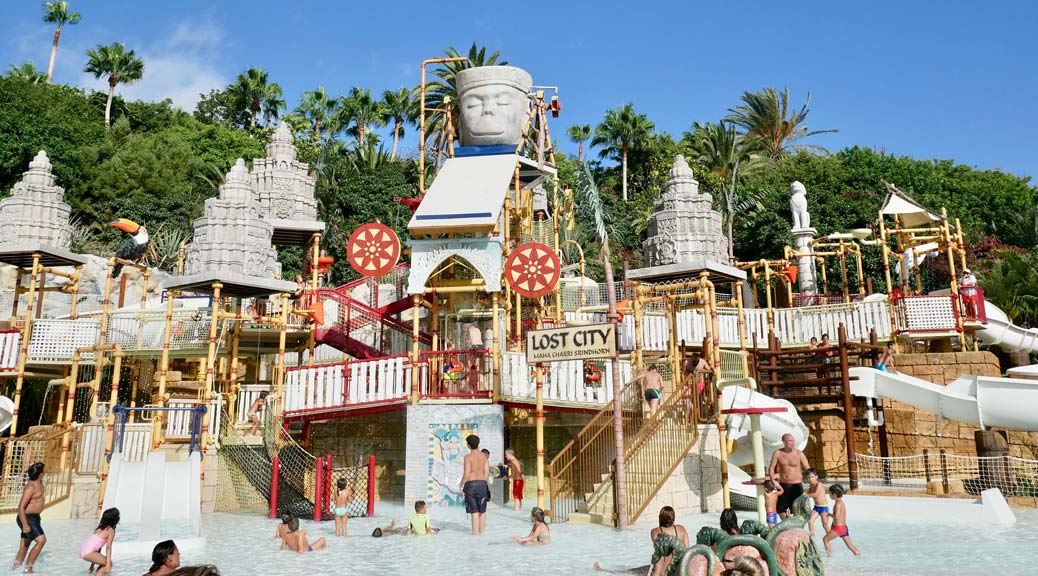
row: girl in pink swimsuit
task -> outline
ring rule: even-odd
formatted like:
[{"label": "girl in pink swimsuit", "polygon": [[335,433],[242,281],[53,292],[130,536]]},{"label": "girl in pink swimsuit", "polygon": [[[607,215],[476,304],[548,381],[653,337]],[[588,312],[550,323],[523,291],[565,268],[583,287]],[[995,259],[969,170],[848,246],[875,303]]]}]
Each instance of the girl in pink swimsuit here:
[{"label": "girl in pink swimsuit", "polygon": [[[111,508],[104,511],[97,527],[93,532],[85,538],[80,548],[80,555],[82,559],[90,562],[89,574],[95,573],[95,566],[97,574],[109,574],[112,569],[111,555],[116,529],[120,519],[120,514],[118,508]],[[105,554],[101,553],[101,549],[105,549]]]}]

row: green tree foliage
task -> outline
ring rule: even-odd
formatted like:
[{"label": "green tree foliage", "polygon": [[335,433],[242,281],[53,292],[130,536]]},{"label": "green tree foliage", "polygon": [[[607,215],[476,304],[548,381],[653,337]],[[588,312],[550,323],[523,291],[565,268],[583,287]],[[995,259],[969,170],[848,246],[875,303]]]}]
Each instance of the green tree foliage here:
[{"label": "green tree foliage", "polygon": [[985,292],[985,297],[1002,309],[1013,322],[1020,325],[1033,327],[1038,326],[1038,252],[1032,251],[1023,255],[1007,251],[1002,254],[985,276],[980,279]]},{"label": "green tree foliage", "polygon": [[751,146],[771,158],[777,158],[805,148],[825,152],[823,147],[812,145],[802,145],[798,141],[815,135],[834,132],[837,130],[810,130],[805,123],[809,113],[810,93],[799,110],[790,110],[788,89],[784,88],[781,92],[772,87],[767,87],[757,92],[746,91],[742,97],[742,104],[732,109],[725,120],[740,127]]},{"label": "green tree foliage", "polygon": [[64,25],[76,25],[81,19],[81,15],[77,12],[71,11],[68,1],[48,1],[43,3],[44,14],[43,21],[49,23],[54,24],[55,26],[49,63],[46,75],[46,83],[51,83],[61,32]]},{"label": "green tree foliage", "polygon": [[111,106],[117,84],[131,84],[142,78],[144,71],[144,64],[142,60],[136,57],[134,50],[128,50],[120,43],[114,43],[109,45],[99,45],[87,52],[88,62],[82,71],[94,74],[95,78],[107,77],[109,86],[108,96],[105,111],[105,125],[110,127]]},{"label": "green tree foliage", "polygon": [[250,124],[251,116],[247,108],[238,106],[235,95],[227,89],[223,90],[212,89],[208,94],[202,94],[193,113],[194,117],[200,121],[212,124],[221,124],[228,127],[237,128],[247,128]]},{"label": "green tree foliage", "polygon": [[622,172],[622,194],[624,201],[628,200],[628,160],[631,152],[641,147],[655,129],[654,125],[646,116],[635,111],[632,103],[628,103],[618,109],[612,109],[607,111],[603,120],[595,129],[591,145],[600,148],[599,158],[611,158],[621,162]]},{"label": "green tree foliage", "polygon": [[337,127],[356,139],[361,147],[366,145],[371,128],[380,126],[384,124],[385,116],[381,102],[373,98],[370,90],[353,86],[348,94],[341,99],[337,121]]},{"label": "green tree foliage", "polygon": [[267,125],[273,119],[277,119],[281,111],[285,106],[282,89],[277,83],[271,82],[266,71],[255,67],[251,67],[237,77],[234,83],[227,88],[235,111],[246,111],[249,115],[249,128],[256,129],[257,121],[261,115]]},{"label": "green tree foliage", "polygon": [[329,96],[323,87],[319,85],[317,89],[303,93],[299,104],[295,110],[296,114],[306,120],[312,127],[313,140],[320,141],[322,128],[327,128],[329,123],[336,114],[338,107],[338,100]]},{"label": "green tree foliage", "polygon": [[36,68],[32,62],[26,62],[19,66],[10,65],[8,71],[7,78],[14,79],[35,84],[41,84],[47,82],[46,74]]},{"label": "green tree foliage", "polygon": [[387,123],[392,123],[393,129],[393,142],[391,156],[396,159],[399,139],[404,136],[404,129],[406,125],[411,125],[417,123],[419,112],[419,103],[414,92],[408,88],[402,88],[396,91],[388,90],[384,91],[381,103],[383,116],[383,120]]},{"label": "green tree foliage", "polygon": [[583,162],[583,154],[585,142],[586,142],[590,139],[592,131],[591,126],[587,124],[570,126],[567,131],[567,134],[572,142],[578,145],[577,159]]}]

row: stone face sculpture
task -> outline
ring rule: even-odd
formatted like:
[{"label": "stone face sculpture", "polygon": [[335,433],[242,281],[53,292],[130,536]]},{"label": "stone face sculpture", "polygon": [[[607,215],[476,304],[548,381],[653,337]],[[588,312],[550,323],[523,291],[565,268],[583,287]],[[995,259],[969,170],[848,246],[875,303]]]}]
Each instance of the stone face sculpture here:
[{"label": "stone face sculpture", "polygon": [[517,145],[520,139],[524,123],[529,111],[529,94],[532,84],[532,77],[525,70],[508,66],[483,66],[465,69],[457,73],[456,79],[460,110],[460,136],[462,146]]},{"label": "stone face sculpture", "polygon": [[242,159],[238,159],[226,177],[219,196],[205,200],[205,214],[194,221],[194,238],[188,249],[185,268],[188,275],[206,272],[232,272],[252,277],[272,278],[280,275],[280,264],[277,260],[276,250],[272,245],[273,225],[261,216],[261,211],[252,188],[252,181]]},{"label": "stone face sculpture", "polygon": [[33,243],[68,250],[70,243],[70,231],[68,226],[70,210],[70,206],[63,201],[64,189],[56,185],[51,163],[45,151],[41,150],[30,163],[21,180],[14,185],[10,196],[0,202],[0,243]]},{"label": "stone face sculpture", "polygon": [[649,267],[685,262],[701,261],[727,263],[727,241],[722,231],[722,219],[720,214],[712,209],[712,195],[699,192],[699,184],[684,157],[679,155],[671,168],[668,181],[647,224],[647,238],[642,244]]},{"label": "stone face sculpture", "polygon": [[793,230],[806,229],[811,227],[811,219],[808,210],[806,195],[806,189],[802,183],[798,181],[794,181],[790,186],[790,208],[792,213],[793,223]]}]

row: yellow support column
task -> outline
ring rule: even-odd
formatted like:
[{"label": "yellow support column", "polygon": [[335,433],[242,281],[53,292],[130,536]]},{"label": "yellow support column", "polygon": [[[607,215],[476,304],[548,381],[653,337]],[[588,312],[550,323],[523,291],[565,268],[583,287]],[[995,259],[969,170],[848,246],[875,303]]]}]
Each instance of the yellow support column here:
[{"label": "yellow support column", "polygon": [[227,413],[228,421],[233,424],[235,415],[237,394],[239,390],[239,379],[237,375],[239,360],[240,334],[243,319],[242,312],[242,300],[238,297],[235,308],[235,324],[231,334],[229,380],[228,386]]},{"label": "yellow support column", "polygon": [[496,292],[491,294],[492,302],[492,325],[491,329],[492,333],[491,350],[492,376],[492,386],[494,393],[493,399],[495,403],[500,399],[501,391],[502,357],[500,343],[500,332],[498,320],[499,308],[498,293]]},{"label": "yellow support column", "polygon": [[[283,420],[284,406],[285,362],[287,332],[287,325],[290,307],[289,294],[281,294],[277,296],[281,301],[280,305],[279,332],[279,345],[273,378],[274,395],[276,405],[275,426],[280,426]],[[280,446],[281,434],[274,433],[275,442]]]},{"label": "yellow support column", "polygon": [[543,399],[544,377],[544,369],[542,363],[537,363],[535,371],[536,378],[536,460],[537,506],[543,509],[545,505],[545,476],[544,478],[545,464],[544,424],[545,418]]},{"label": "yellow support column", "polygon": [[416,294],[412,296],[412,339],[411,362],[412,366],[411,373],[411,403],[416,405],[420,396],[420,369],[419,365],[420,359],[420,303],[423,296]]},{"label": "yellow support column", "polygon": [[[210,313],[210,322],[207,354],[203,364],[204,370],[204,389],[202,397],[203,405],[207,411],[212,409],[213,388],[215,384],[215,376],[218,330],[223,310],[220,304],[220,296],[222,285],[219,281],[212,284],[212,297]],[[202,461],[204,464],[205,453],[209,443],[209,417],[204,415],[201,427],[200,452]]]},{"label": "yellow support column", "polygon": [[[168,376],[169,362],[169,353],[172,336],[172,323],[174,304],[176,293],[172,290],[167,293],[166,313],[165,314],[163,340],[158,369],[159,373],[158,393],[155,403],[159,408],[165,406],[165,390]],[[165,419],[165,413],[159,410],[152,419],[152,450],[157,449],[162,443],[163,424]]]},{"label": "yellow support column", "polygon": [[[16,374],[15,390],[13,399],[14,407],[10,427],[11,436],[17,436],[17,428],[22,388],[24,383],[24,375],[28,358],[29,340],[31,336],[31,329],[33,322],[33,310],[37,278],[40,265],[40,253],[34,253],[31,268],[25,319],[22,325],[20,348]],[[19,293],[16,288],[14,309],[17,310],[18,297]],[[12,315],[12,321],[17,322],[17,318]]]}]

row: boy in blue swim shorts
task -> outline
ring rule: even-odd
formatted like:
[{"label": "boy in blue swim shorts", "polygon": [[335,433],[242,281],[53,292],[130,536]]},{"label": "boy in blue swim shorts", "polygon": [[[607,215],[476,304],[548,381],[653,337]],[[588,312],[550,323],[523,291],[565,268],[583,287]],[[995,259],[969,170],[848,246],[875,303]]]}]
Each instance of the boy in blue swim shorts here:
[{"label": "boy in blue swim shorts", "polygon": [[829,532],[829,524],[830,514],[825,486],[820,483],[818,474],[813,468],[809,468],[806,473],[809,483],[809,488],[807,494],[814,502],[814,507],[810,518],[808,524],[810,534],[814,536],[814,522],[816,518],[820,518],[823,533]]},{"label": "boy in blue swim shorts", "polygon": [[488,482],[488,457],[479,450],[480,438],[475,435],[468,435],[465,442],[471,451],[464,457],[464,471],[461,483],[462,490],[464,497],[466,512],[470,515],[472,535],[481,535],[485,529],[486,518],[485,514],[490,497]]}]

